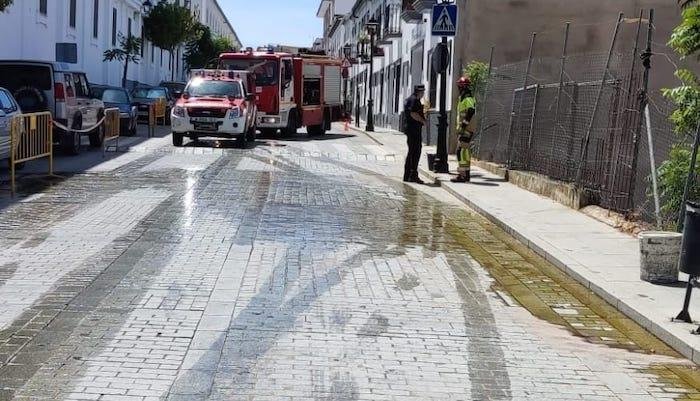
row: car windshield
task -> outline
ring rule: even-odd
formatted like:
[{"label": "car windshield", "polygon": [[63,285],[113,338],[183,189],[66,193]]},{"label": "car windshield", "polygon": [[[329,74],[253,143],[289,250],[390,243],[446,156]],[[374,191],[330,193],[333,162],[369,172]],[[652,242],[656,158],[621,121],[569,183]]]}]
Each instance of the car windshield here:
[{"label": "car windshield", "polygon": [[227,97],[242,98],[242,92],[240,83],[232,81],[225,81],[205,80],[200,78],[196,78],[191,81],[187,87],[185,92],[194,97]]},{"label": "car windshield", "polygon": [[133,91],[133,97],[140,98],[156,99],[161,98],[167,98],[167,94],[165,90],[160,88],[156,89],[140,88]]},{"label": "car windshield", "polygon": [[129,103],[128,95],[127,95],[126,91],[117,89],[105,89],[101,97],[102,101],[106,103],[119,103],[124,104]]},{"label": "car windshield", "polygon": [[186,84],[177,82],[171,82],[167,83],[161,83],[163,84],[159,85],[167,88],[172,92],[182,92],[186,86]]},{"label": "car windshield", "polygon": [[221,61],[222,65],[222,68],[230,70],[243,70],[255,73],[255,82],[256,86],[270,86],[278,84],[278,70],[279,72],[278,62],[269,60],[253,59],[225,59]]}]

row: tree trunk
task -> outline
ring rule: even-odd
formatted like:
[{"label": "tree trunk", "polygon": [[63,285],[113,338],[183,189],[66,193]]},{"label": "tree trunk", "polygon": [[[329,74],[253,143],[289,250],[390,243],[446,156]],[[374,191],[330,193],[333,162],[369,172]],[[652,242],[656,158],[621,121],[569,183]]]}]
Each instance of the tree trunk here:
[{"label": "tree trunk", "polygon": [[175,51],[173,48],[170,52],[171,62],[170,67],[171,65],[171,81],[175,81]]},{"label": "tree trunk", "polygon": [[129,62],[127,58],[124,63],[123,75],[122,82],[122,88],[126,89],[127,87],[127,78],[128,68]]}]

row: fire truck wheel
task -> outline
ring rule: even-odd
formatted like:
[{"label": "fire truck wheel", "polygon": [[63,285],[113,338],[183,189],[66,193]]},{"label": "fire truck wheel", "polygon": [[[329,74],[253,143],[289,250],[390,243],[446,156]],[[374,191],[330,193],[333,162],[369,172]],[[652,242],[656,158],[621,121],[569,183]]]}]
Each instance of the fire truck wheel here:
[{"label": "fire truck wheel", "polygon": [[237,136],[236,143],[237,147],[244,149],[247,147],[247,137],[245,134],[238,137]]},{"label": "fire truck wheel", "polygon": [[272,137],[276,135],[277,131],[277,129],[267,128],[261,128],[260,130],[262,135],[265,137]]},{"label": "fire truck wheel", "polygon": [[172,133],[172,138],[173,146],[178,147],[184,146],[183,145],[183,134],[179,133]]},{"label": "fire truck wheel", "polygon": [[296,111],[292,110],[289,115],[288,122],[287,126],[285,128],[282,132],[284,136],[291,137],[296,135],[297,133],[297,124]]},{"label": "fire truck wheel", "polygon": [[326,131],[326,130],[323,124],[321,125],[316,125],[308,126],[307,129],[308,134],[312,136],[320,136],[325,135]]}]

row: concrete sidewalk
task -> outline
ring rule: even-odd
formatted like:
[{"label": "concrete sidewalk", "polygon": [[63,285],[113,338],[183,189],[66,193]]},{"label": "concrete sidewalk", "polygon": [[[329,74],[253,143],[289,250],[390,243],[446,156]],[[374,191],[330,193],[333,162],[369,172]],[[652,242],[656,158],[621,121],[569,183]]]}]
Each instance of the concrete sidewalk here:
[{"label": "concrete sidewalk", "polygon": [[[420,168],[422,176],[439,183],[447,191],[525,244],[535,252],[599,295],[619,310],[694,362],[700,364],[700,336],[690,334],[699,325],[670,321],[682,308],[686,286],[666,286],[649,284],[640,279],[639,243],[637,238],[619,231],[585,214],[506,182],[501,178],[478,168],[472,170],[472,182],[468,184],[456,184],[449,181],[453,176],[428,171],[425,153],[435,153],[435,147],[424,147]],[[404,133],[378,128],[376,132],[366,133],[385,146],[391,148],[398,154],[405,154],[406,142]],[[696,290],[690,306],[691,316],[700,317],[700,291]],[[456,161],[451,161],[451,171],[456,171]],[[687,280],[687,276],[682,275],[681,280]]]}]

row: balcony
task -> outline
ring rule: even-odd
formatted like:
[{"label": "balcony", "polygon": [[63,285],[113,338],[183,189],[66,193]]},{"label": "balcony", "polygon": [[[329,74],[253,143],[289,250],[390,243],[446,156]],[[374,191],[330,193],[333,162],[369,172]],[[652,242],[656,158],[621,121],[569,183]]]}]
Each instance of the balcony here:
[{"label": "balcony", "polygon": [[421,13],[431,11],[433,6],[433,5],[437,4],[435,0],[413,0],[412,2],[414,10]]},{"label": "balcony", "polygon": [[391,39],[401,38],[401,23],[402,7],[398,4],[390,4],[384,7],[382,18],[381,31],[379,43],[382,44],[391,44]]},{"label": "balcony", "polygon": [[422,21],[422,13],[417,11],[416,10],[413,5],[413,0],[402,0],[402,8],[401,19],[408,23],[414,23]]}]

